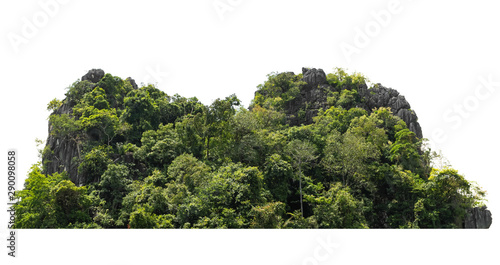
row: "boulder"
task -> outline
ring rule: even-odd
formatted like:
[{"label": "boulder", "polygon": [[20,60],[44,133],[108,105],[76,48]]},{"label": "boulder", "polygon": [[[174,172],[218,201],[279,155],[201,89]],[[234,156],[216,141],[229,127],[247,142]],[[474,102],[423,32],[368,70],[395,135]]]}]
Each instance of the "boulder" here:
[{"label": "boulder", "polygon": [[314,88],[321,84],[325,84],[327,83],[326,76],[325,72],[321,69],[317,69],[313,68],[312,69],[308,68],[302,68],[303,78],[302,80],[306,82],[310,88]]},{"label": "boulder", "polygon": [[102,69],[93,69],[91,70],[81,78],[82,81],[87,80],[93,83],[96,83],[104,77],[105,73]]},{"label": "boulder", "polygon": [[492,217],[491,212],[484,206],[482,207],[477,207],[469,209],[467,211],[464,222],[464,228],[473,228],[488,229],[492,223]]}]

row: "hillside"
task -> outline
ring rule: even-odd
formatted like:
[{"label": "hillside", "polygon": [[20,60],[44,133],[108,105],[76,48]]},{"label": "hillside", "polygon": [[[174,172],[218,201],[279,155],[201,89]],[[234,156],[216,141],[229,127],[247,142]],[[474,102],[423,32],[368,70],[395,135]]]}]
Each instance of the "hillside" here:
[{"label": "hillside", "polygon": [[485,192],[450,167],[433,168],[432,161],[440,158],[426,146],[416,114],[404,96],[397,91],[379,84],[368,87],[362,74],[349,74],[340,68],[329,74],[320,69],[303,68],[300,74],[290,72],[269,74],[267,82],[259,85],[249,109],[242,108],[236,94],[217,100],[207,107],[196,99],[167,94],[152,85],[139,87],[132,78],[122,79],[94,68],[68,88],[65,99],[51,101],[47,108],[53,111],[49,118],[49,135],[42,153],[42,163],[33,166],[23,190],[17,194],[21,200],[16,206],[16,228],[489,228],[492,218],[483,201]]}]

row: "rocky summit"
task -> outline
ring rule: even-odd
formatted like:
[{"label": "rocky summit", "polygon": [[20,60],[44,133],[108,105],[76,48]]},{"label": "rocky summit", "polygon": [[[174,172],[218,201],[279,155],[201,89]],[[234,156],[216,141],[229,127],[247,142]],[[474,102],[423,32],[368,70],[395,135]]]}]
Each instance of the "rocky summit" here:
[{"label": "rocky summit", "polygon": [[[299,125],[298,111],[308,105],[307,111],[305,116],[306,120],[303,124],[309,124],[313,122],[313,118],[317,113],[319,109],[325,109],[328,107],[327,100],[327,92],[335,89],[327,81],[326,73],[322,69],[308,68],[302,68],[302,79],[305,83],[300,89],[300,95],[286,105],[286,112],[290,125]],[[375,85],[370,90],[365,83],[358,85],[357,90],[362,100],[356,106],[370,112],[374,109],[382,107],[390,107],[393,114],[401,118],[407,124],[408,128],[416,134],[419,139],[423,137],[416,113],[412,110],[410,105],[403,95],[394,89],[385,87],[379,83]],[[293,71],[287,74],[294,75]],[[348,89],[346,86],[340,89]],[[262,93],[262,90],[255,93]]]}]

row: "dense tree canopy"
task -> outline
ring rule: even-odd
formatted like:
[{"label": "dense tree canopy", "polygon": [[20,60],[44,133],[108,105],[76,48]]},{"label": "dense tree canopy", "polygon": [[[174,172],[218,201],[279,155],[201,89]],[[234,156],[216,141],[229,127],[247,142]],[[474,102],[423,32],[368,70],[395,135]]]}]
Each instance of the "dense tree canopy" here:
[{"label": "dense tree canopy", "polygon": [[[384,107],[368,111],[357,107],[362,100],[357,90],[366,80],[361,74],[348,75],[342,68],[326,76],[333,89],[329,91],[325,108],[319,110],[312,123],[293,126],[288,124],[285,109],[300,93],[305,83],[300,75],[289,73],[272,73],[259,89],[249,109],[242,108],[236,95],[216,100],[207,107],[194,98],[185,98],[178,95],[170,96],[151,85],[134,88],[129,81],[107,74],[99,82],[77,81],[70,87],[63,101],[55,99],[49,103],[48,109],[54,111],[49,118],[51,137],[76,144],[78,151],[73,160],[78,162],[78,174],[85,182],[74,185],[67,173],[45,174],[45,167],[55,158],[51,150],[43,150],[44,164],[33,165],[23,190],[18,192],[15,227],[22,228],[380,228],[416,228],[461,227],[467,209],[482,204],[484,192],[450,167],[432,168],[433,152],[425,147],[425,139],[419,139],[400,118]],[[73,112],[61,114],[58,109],[69,106]]]}]

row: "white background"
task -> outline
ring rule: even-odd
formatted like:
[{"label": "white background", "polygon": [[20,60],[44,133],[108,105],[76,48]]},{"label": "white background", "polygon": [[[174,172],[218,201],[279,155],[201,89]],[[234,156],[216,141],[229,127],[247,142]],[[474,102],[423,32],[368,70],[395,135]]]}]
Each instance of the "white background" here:
[{"label": "white background", "polygon": [[[23,230],[19,232],[19,257],[13,265],[50,259],[52,264],[99,264],[106,260],[111,264],[134,264],[154,261],[184,263],[257,264],[317,264],[382,262],[388,264],[417,264],[422,262],[464,264],[472,263],[491,264],[496,256],[492,244],[498,245],[496,214],[500,212],[498,178],[499,122],[497,107],[500,102],[500,85],[488,89],[482,86],[481,79],[500,81],[499,5],[494,1],[342,1],[285,1],[215,0],[169,1],[48,1],[21,1],[7,0],[0,3],[1,145],[2,159],[6,160],[7,148],[18,149],[19,174],[24,175],[37,160],[36,138],[45,140],[47,136],[47,103],[54,98],[63,99],[66,88],[92,68],[101,68],[106,72],[124,78],[131,76],[138,83],[153,83],[170,95],[195,96],[205,104],[234,93],[248,106],[258,85],[273,71],[299,73],[302,67],[323,68],[327,73],[338,67],[362,73],[375,83],[394,88],[404,95],[418,115],[424,136],[430,140],[435,150],[441,150],[455,168],[469,180],[475,181],[488,192],[488,207],[493,213],[493,226],[487,231],[354,231],[350,230],[310,231],[112,231]],[[338,242],[339,247],[330,252],[315,252],[323,238]],[[3,250],[0,254],[1,263],[12,262]],[[341,48],[349,46],[357,51],[349,55]],[[1,225],[0,238],[6,238],[5,226]],[[0,190],[6,191],[6,181],[0,181]],[[1,211],[1,220],[7,220],[6,211]],[[5,177],[5,161],[0,168]],[[457,113],[460,106],[465,106],[462,114]]]}]

